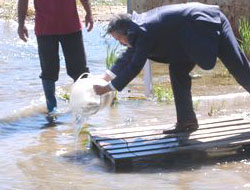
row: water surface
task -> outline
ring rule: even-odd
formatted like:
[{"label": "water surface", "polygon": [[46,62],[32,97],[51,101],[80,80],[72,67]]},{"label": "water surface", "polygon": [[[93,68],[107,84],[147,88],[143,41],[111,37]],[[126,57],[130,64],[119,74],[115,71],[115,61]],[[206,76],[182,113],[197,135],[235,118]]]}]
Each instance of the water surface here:
[{"label": "water surface", "polygon": [[[197,162],[185,163],[182,159],[170,166],[165,160],[153,161],[143,164],[139,164],[129,171],[117,173],[93,152],[89,147],[87,134],[82,133],[77,142],[74,133],[74,126],[67,101],[59,100],[59,106],[63,114],[59,116],[57,124],[53,125],[48,124],[45,118],[45,102],[39,77],[40,69],[37,51],[36,40],[33,34],[33,24],[29,25],[30,38],[27,44],[19,40],[16,33],[16,23],[0,21],[1,34],[0,49],[0,107],[0,189],[40,190],[51,189],[77,189],[162,189],[246,189],[250,188],[249,178],[250,164],[248,157],[237,157],[226,161],[218,160],[211,162]],[[87,121],[88,130],[100,130],[104,128],[118,128],[175,123],[175,110],[173,104],[157,103],[153,101],[137,100],[127,100],[122,97],[117,105],[99,112]],[[93,74],[101,74],[105,69],[104,59],[106,55],[107,41],[102,38],[103,31],[101,25],[89,33],[83,31],[89,66]],[[209,99],[202,100],[202,97],[196,96],[200,100],[197,112],[198,118],[208,118],[207,114],[212,104],[216,104],[223,114],[241,114],[249,109],[247,104],[249,97],[243,93],[240,100],[234,97],[224,97],[223,100]],[[61,56],[61,65],[60,78],[57,84],[57,92],[71,85],[72,81],[66,74],[63,56]],[[224,92],[245,92],[235,84]],[[142,85],[141,78],[135,80],[134,84]],[[121,97],[129,96],[126,89],[121,95]],[[160,76],[154,80],[169,80]],[[111,39],[107,39],[110,43],[114,43]],[[199,85],[193,87],[200,89]]]}]

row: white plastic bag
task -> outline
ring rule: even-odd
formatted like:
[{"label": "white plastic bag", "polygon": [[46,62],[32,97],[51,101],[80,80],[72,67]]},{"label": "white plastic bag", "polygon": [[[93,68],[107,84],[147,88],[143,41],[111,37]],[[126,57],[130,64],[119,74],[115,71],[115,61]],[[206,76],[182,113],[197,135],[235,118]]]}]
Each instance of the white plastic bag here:
[{"label": "white plastic bag", "polygon": [[[72,86],[71,90],[70,101],[71,108],[73,113],[78,115],[79,116],[84,117],[88,117],[98,112],[98,111],[111,104],[114,97],[114,93],[112,92],[107,93],[101,96],[96,94],[93,88],[94,85],[99,85],[104,86],[108,84],[108,82],[101,78],[96,76],[94,76],[88,73],[83,73]],[[87,75],[87,78],[81,78],[85,75]]]}]

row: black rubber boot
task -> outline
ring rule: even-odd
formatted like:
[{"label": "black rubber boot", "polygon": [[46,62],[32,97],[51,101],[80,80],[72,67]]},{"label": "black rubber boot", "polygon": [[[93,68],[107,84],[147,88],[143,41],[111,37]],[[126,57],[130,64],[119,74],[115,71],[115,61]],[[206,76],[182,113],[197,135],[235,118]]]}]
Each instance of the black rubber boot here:
[{"label": "black rubber boot", "polygon": [[52,112],[57,106],[57,103],[55,95],[55,81],[44,79],[42,79],[42,83],[47,105],[48,113]]}]

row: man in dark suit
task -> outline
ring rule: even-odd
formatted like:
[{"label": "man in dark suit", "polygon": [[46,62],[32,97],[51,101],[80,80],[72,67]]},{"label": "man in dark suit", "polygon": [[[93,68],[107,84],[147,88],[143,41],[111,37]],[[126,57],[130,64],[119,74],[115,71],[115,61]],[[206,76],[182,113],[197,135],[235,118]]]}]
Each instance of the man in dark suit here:
[{"label": "man in dark suit", "polygon": [[212,69],[215,65],[217,58],[220,58],[223,63],[240,85],[241,85],[250,93],[250,69],[248,60],[241,50],[232,30],[231,26],[228,20],[220,10],[218,6],[208,5],[197,3],[188,3],[184,4],[177,4],[160,7],[141,14],[127,15],[119,15],[110,22],[107,31],[111,35],[122,44],[127,46],[127,49],[116,62],[114,66],[104,75],[104,79],[111,82],[106,87],[94,86],[96,93],[100,95],[114,89],[120,91],[134,78],[137,76],[142,69],[147,59],[169,64],[170,77],[175,101],[177,116],[177,122],[174,130],[168,131],[164,131],[164,133],[179,132],[191,132],[197,130],[198,124],[193,108],[191,90],[191,78],[189,74],[196,64],[203,69],[207,70]]}]

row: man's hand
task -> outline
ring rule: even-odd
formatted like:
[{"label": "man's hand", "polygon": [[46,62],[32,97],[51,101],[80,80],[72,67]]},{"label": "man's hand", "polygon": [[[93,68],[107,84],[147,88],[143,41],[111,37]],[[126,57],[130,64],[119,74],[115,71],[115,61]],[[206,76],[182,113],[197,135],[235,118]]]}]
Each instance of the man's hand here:
[{"label": "man's hand", "polygon": [[94,87],[93,87],[97,95],[102,95],[111,91],[112,90],[109,85],[103,86],[98,85],[94,85]]},{"label": "man's hand", "polygon": [[28,35],[28,31],[26,27],[24,25],[23,27],[19,26],[18,28],[18,32],[19,38],[23,40],[25,42],[27,42],[27,38],[30,37]]},{"label": "man's hand", "polygon": [[94,22],[93,21],[92,15],[90,14],[86,14],[85,19],[85,25],[87,29],[88,32],[92,30]]},{"label": "man's hand", "polygon": [[28,35],[28,31],[26,27],[25,26],[25,20],[28,8],[28,6],[29,0],[18,0],[18,31],[17,31],[20,38],[21,39],[25,42],[27,42]]},{"label": "man's hand", "polygon": [[80,1],[84,8],[86,13],[85,20],[85,25],[87,29],[88,32],[92,30],[93,26],[93,21],[91,8],[89,0],[80,0]]}]

